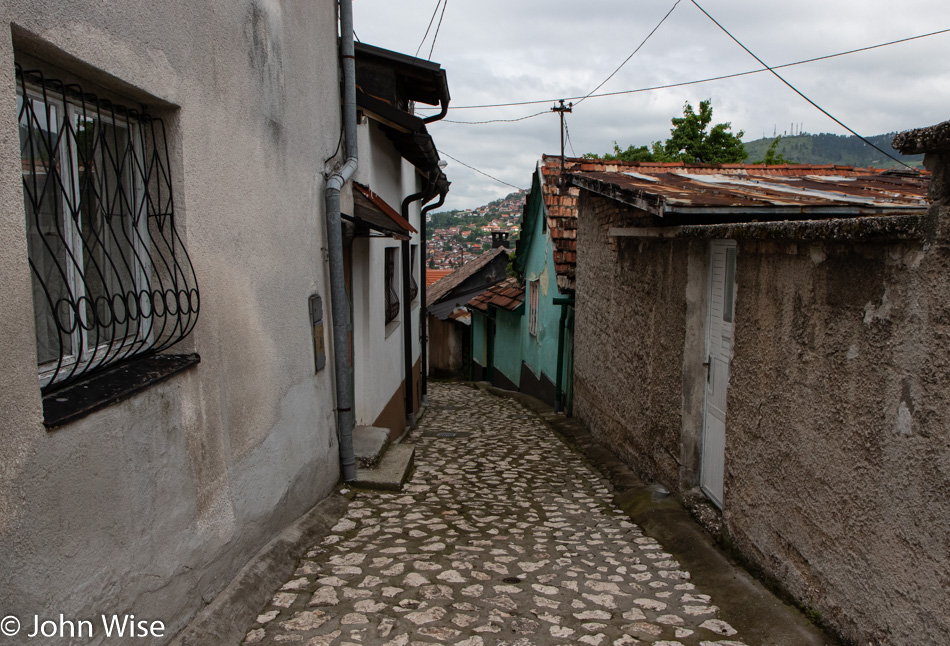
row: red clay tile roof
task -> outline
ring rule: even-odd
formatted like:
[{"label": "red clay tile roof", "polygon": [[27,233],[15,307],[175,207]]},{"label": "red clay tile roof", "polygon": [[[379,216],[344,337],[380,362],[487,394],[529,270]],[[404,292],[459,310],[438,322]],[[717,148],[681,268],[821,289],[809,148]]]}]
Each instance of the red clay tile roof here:
[{"label": "red clay tile roof", "polygon": [[[547,212],[547,227],[554,246],[554,261],[558,287],[562,291],[573,290],[576,265],[577,204],[580,188],[569,185],[559,191],[559,181],[561,173],[561,157],[544,155],[541,164],[543,198]],[[588,160],[571,158],[564,158],[564,171],[568,173],[578,168],[578,164]]]},{"label": "red clay tile roof", "polygon": [[452,273],[455,269],[435,269],[427,268],[425,276],[426,276],[425,282],[427,287],[433,284],[448,275]]},{"label": "red clay tile roof", "polygon": [[516,277],[509,277],[478,295],[468,303],[469,307],[484,312],[488,311],[489,306],[493,306],[510,311],[516,310],[524,301],[525,288]]}]

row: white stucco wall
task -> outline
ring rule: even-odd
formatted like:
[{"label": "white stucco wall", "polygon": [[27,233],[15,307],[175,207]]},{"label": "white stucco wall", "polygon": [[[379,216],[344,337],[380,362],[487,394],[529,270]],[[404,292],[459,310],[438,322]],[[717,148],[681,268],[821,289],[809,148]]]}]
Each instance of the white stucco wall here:
[{"label": "white stucco wall", "polygon": [[[330,330],[323,199],[325,160],[335,152],[340,127],[335,4],[329,0],[300,3],[271,0],[184,0],[174,3],[133,0],[110,4],[87,0],[1,0],[0,5],[0,227],[0,412],[4,446],[0,455],[0,599],[3,614],[82,617],[121,611],[165,622],[170,636],[211,599],[267,540],[328,493],[338,479],[331,355],[326,369],[315,375],[307,298],[315,292],[323,297],[325,322]],[[128,400],[49,433],[44,429],[36,367],[32,301],[24,229],[14,78],[14,49],[96,83],[165,117],[170,136],[177,222],[194,265],[202,300],[197,328],[181,349],[200,353],[201,364]]]},{"label": "white stucco wall", "polygon": [[[404,351],[404,334],[405,316],[403,311],[401,242],[390,238],[359,238],[353,244],[354,371],[356,423],[363,426],[374,423],[397,391],[405,376]],[[370,118],[359,125],[360,162],[355,180],[368,186],[399,213],[404,197],[419,191],[422,184],[418,170],[401,158],[388,138]],[[384,282],[385,270],[385,250],[389,246],[397,249],[396,285],[400,298],[399,325],[390,327],[390,333],[386,335]],[[418,320],[419,302],[419,296],[413,303],[411,316],[413,365],[420,359]],[[409,221],[418,232],[420,228],[420,206],[417,200],[409,206]],[[424,247],[417,248],[417,270],[424,257]],[[409,243],[419,246],[419,237],[416,232]]]}]

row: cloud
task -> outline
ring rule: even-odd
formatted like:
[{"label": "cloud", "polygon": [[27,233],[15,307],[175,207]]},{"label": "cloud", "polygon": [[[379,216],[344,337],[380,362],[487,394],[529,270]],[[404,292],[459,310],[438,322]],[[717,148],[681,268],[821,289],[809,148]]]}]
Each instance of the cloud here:
[{"label": "cloud", "polygon": [[[447,121],[481,121],[518,118],[549,109],[557,98],[584,95],[608,77],[659,22],[676,0],[633,3],[628,0],[607,0],[579,5],[565,0],[538,0],[461,2],[452,0],[447,6],[432,58],[447,70],[453,106],[540,100],[544,103],[503,108],[451,109]],[[950,119],[950,69],[944,64],[950,33],[898,45],[781,70],[780,74],[825,109],[862,134],[871,135],[929,125]],[[574,152],[609,152],[615,140],[624,147],[668,138],[671,118],[681,114],[683,103],[712,98],[715,122],[729,121],[750,140],[787,130],[793,122],[809,132],[846,132],[768,73],[662,90],[587,99],[566,117]],[[698,0],[729,31],[771,66],[950,28],[950,4],[943,0],[917,0],[910,9],[884,0],[798,0],[794,3]],[[610,92],[683,82],[755,69],[759,65],[688,0],[683,0],[645,45],[599,92]],[[559,145],[558,117],[552,113],[513,123],[466,125],[441,122],[428,126],[440,149],[464,162],[513,185],[527,187],[541,153],[557,154]],[[354,0],[355,27],[361,41],[412,55],[419,45],[437,1]],[[453,184],[444,208],[466,208],[480,205],[514,190],[450,160],[446,173]],[[419,55],[428,56],[432,32]]]}]

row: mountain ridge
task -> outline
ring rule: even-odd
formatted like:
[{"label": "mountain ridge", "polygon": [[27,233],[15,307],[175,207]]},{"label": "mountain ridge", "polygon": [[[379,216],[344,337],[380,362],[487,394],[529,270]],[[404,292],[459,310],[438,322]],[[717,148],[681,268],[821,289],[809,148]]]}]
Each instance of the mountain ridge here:
[{"label": "mountain ridge", "polygon": [[[786,158],[789,163],[849,165],[859,167],[894,168],[902,166],[867,144],[857,137],[824,133],[815,134],[805,133],[798,135],[780,136],[776,145],[775,153]],[[868,137],[866,139],[908,165],[918,168],[922,166],[923,155],[903,155],[891,149],[891,142],[897,131]],[[764,160],[768,147],[777,139],[773,137],[754,140],[743,144],[748,155],[745,163],[752,163]]]}]

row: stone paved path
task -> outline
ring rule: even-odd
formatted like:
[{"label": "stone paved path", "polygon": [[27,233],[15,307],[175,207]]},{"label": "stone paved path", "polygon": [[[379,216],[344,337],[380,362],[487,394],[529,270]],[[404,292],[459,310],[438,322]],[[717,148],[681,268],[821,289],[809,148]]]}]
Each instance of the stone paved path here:
[{"label": "stone paved path", "polygon": [[[294,575],[263,610],[244,643],[274,644],[297,643],[308,646],[453,644],[457,646],[520,646],[576,643],[599,646],[645,643],[657,645],[744,646],[728,624],[718,619],[714,601],[696,589],[675,559],[612,506],[608,483],[570,450],[533,414],[514,402],[462,385],[431,383],[430,409],[410,439],[417,443],[415,474],[400,494],[355,491],[347,512],[322,542],[311,549]],[[452,439],[436,436],[444,431],[461,433]]]}]

